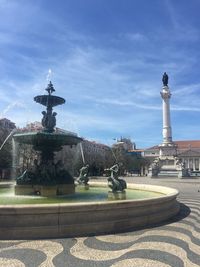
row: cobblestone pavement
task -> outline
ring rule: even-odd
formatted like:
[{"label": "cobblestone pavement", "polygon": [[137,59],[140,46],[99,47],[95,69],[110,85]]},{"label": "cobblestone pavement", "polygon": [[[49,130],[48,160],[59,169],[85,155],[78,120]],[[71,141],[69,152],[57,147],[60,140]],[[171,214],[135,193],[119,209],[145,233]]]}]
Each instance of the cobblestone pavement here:
[{"label": "cobblestone pavement", "polygon": [[153,179],[138,177],[131,177],[126,179],[128,182],[157,184],[164,185],[176,188],[180,191],[179,200],[181,203],[181,211],[176,217],[162,224],[154,226],[148,229],[143,229],[121,234],[89,237],[43,240],[14,240],[0,241],[0,266],[5,267],[66,267],[79,267],[83,266],[88,267],[125,267],[167,267],[171,266],[176,267],[195,267],[200,266],[200,179],[184,179],[180,180],[176,179]]}]

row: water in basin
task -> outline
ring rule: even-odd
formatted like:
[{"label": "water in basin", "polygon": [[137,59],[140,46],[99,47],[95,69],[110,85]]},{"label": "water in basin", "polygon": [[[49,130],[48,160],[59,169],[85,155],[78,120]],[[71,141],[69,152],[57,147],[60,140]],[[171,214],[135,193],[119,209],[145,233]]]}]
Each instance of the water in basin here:
[{"label": "water in basin", "polygon": [[[51,197],[45,197],[28,195],[24,196],[18,196],[14,195],[14,192],[13,188],[1,188],[0,191],[0,205],[25,204],[45,204],[52,203],[50,204],[57,203],[70,203],[93,202],[98,201],[103,202],[108,201],[108,192],[108,188],[104,187],[90,187],[88,191],[82,188],[77,187],[76,189],[76,193],[74,194],[61,196]],[[137,190],[131,189],[127,189],[126,192],[126,200],[141,199],[145,199],[157,197],[164,195],[160,193],[149,191]]]}]

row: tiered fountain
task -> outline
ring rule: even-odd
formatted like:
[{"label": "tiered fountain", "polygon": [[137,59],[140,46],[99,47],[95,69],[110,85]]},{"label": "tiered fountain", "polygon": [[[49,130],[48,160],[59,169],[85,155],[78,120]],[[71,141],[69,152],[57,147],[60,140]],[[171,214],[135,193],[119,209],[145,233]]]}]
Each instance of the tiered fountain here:
[{"label": "tiered fountain", "polygon": [[70,146],[78,144],[82,139],[78,136],[66,133],[61,133],[55,132],[56,118],[57,113],[52,111],[54,107],[65,103],[65,99],[51,94],[55,91],[51,81],[46,89],[48,93],[47,95],[39,95],[34,98],[34,101],[45,106],[47,110],[42,112],[43,116],[42,121],[43,131],[34,132],[18,133],[13,136],[14,140],[19,143],[32,145],[34,150],[40,152],[40,158],[39,162],[35,159],[33,167],[26,170],[23,175],[17,178],[17,183],[15,187],[15,194],[18,195],[37,194],[43,196],[50,196],[70,194],[75,192],[74,178],[63,167],[63,163],[59,160],[56,164],[54,161],[54,152],[60,151],[64,145],[70,145]]},{"label": "tiered fountain", "polygon": [[[22,176],[17,178],[15,189],[15,195],[11,192],[6,195],[0,194],[0,239],[55,238],[107,233],[114,233],[149,225],[166,220],[178,213],[180,206],[176,199],[178,191],[174,189],[165,187],[148,185],[127,184],[126,195],[126,199],[109,201],[107,183],[101,182],[89,182],[89,190],[83,190],[84,198],[75,190],[74,179],[62,166],[59,162],[54,163],[54,152],[61,150],[63,145],[75,145],[83,139],[75,135],[59,133],[55,132],[56,118],[56,113],[52,111],[54,107],[62,104],[66,101],[60,97],[51,95],[55,90],[50,82],[46,90],[49,94],[36,96],[34,99],[36,102],[45,106],[47,110],[42,112],[43,116],[42,120],[43,130],[38,132],[33,132],[19,133],[14,135],[14,141],[25,144],[31,144],[35,150],[40,152],[40,160],[35,162],[34,167],[27,169]],[[120,182],[118,178],[117,182],[110,185],[115,194],[115,186]],[[103,199],[98,198],[99,195],[104,195]],[[120,185],[121,190],[125,189],[125,184],[121,189]],[[38,195],[33,197],[28,195]]]}]

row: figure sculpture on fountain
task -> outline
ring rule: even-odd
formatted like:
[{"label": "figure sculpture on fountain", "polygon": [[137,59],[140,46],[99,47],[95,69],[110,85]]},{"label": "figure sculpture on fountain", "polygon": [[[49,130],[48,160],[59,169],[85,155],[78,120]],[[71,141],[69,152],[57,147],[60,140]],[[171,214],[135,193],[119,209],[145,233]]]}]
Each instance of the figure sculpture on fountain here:
[{"label": "figure sculpture on fountain", "polygon": [[125,180],[124,180],[120,178],[119,177],[119,164],[117,163],[115,164],[111,167],[110,167],[109,171],[110,169],[110,177],[108,177],[108,185],[112,190],[112,192],[123,192],[127,187]]},{"label": "figure sculpture on fountain", "polygon": [[44,105],[47,107],[47,111],[42,111],[43,117],[41,122],[43,127],[44,127],[44,131],[49,132],[49,133],[54,132],[54,128],[56,125],[56,117],[57,113],[56,112],[52,112],[53,110],[53,106],[51,102],[52,97],[53,99],[52,93],[56,91],[55,90],[52,83],[51,84],[51,80],[50,82],[45,90],[49,93],[48,94],[46,97],[46,101],[47,99],[46,106],[45,103],[41,103]]},{"label": "figure sculpture on fountain", "polygon": [[50,112],[46,111],[48,112],[45,111],[42,111],[43,117],[41,123],[45,130],[49,132],[53,132],[54,130],[55,125],[56,127],[56,117],[57,113],[55,112],[53,112],[53,113],[49,111]]},{"label": "figure sculpture on fountain", "polygon": [[78,184],[81,184],[88,185],[89,178],[88,177],[89,166],[88,164],[84,166],[80,169],[80,173],[79,176],[76,181],[77,181]]}]

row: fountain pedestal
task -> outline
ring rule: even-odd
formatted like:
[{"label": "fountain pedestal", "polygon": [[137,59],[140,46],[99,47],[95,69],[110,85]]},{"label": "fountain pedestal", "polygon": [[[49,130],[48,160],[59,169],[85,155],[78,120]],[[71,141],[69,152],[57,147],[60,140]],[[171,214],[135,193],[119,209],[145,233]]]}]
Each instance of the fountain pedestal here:
[{"label": "fountain pedestal", "polygon": [[60,184],[56,185],[51,185],[47,186],[43,185],[15,185],[15,195],[39,195],[45,197],[50,197],[60,195],[74,194],[75,192],[75,185],[73,184]]},{"label": "fountain pedestal", "polygon": [[77,184],[76,187],[82,190],[89,190],[89,184]]},{"label": "fountain pedestal", "polygon": [[59,185],[58,183],[57,188],[57,194],[60,195],[74,194],[75,192],[75,185],[73,184],[61,184]]},{"label": "fountain pedestal", "polygon": [[44,197],[52,197],[57,195],[57,186],[41,186],[40,189],[40,195]]},{"label": "fountain pedestal", "polygon": [[35,194],[35,191],[33,186],[31,185],[17,185],[14,187],[15,193],[15,195],[30,195]]},{"label": "fountain pedestal", "polygon": [[126,191],[120,191],[112,192],[114,191],[109,191],[108,194],[108,200],[122,200],[126,199]]}]

